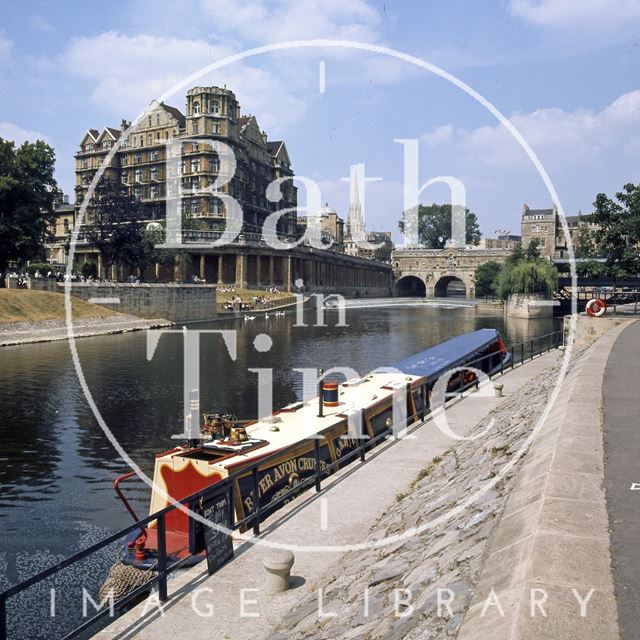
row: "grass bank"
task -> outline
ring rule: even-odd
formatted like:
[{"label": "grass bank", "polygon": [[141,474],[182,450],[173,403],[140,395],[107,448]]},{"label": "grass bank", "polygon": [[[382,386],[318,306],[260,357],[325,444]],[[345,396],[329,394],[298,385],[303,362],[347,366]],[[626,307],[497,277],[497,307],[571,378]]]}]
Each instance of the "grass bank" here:
[{"label": "grass bank", "polygon": [[[64,303],[65,297],[60,293],[25,290],[16,290],[0,289],[0,323],[27,322],[35,322],[49,320],[66,320]],[[120,316],[120,313],[76,298],[72,298],[73,318],[104,317]]]}]

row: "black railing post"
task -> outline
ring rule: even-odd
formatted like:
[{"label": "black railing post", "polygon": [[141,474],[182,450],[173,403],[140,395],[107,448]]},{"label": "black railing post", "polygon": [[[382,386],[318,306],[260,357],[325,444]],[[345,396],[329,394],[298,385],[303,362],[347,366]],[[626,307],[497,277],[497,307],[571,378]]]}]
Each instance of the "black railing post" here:
[{"label": "black railing post", "polygon": [[0,640],[7,640],[7,623],[6,604],[6,600],[4,596],[0,595]]},{"label": "black railing post", "polygon": [[167,588],[167,575],[166,570],[167,566],[166,547],[166,538],[165,513],[161,513],[157,521],[158,564],[158,572],[159,576],[158,589],[160,602],[164,602],[168,599]]},{"label": "black railing post", "polygon": [[259,535],[260,531],[260,513],[259,515],[260,507],[259,503],[260,501],[259,496],[258,473],[257,467],[258,466],[254,467],[252,472],[253,484],[254,509],[253,510],[254,517],[253,522],[253,532],[255,536]]},{"label": "black railing post", "polygon": [[319,440],[317,436],[314,440],[314,450],[316,471],[315,476],[315,488],[316,492],[320,492],[321,490],[320,460],[320,449]]},{"label": "black railing post", "polygon": [[535,340],[531,339],[530,344],[530,359],[532,360],[534,356],[534,341]]},{"label": "black railing post", "polygon": [[524,362],[524,342],[522,342],[521,345],[521,364],[525,363]]}]

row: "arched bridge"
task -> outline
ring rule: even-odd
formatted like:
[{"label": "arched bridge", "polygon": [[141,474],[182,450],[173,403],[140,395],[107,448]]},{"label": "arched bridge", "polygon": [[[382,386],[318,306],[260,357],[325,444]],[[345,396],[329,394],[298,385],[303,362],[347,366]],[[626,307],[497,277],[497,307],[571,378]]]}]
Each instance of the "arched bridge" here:
[{"label": "arched bridge", "polygon": [[446,249],[399,249],[394,252],[392,258],[396,294],[401,296],[440,297],[453,296],[475,298],[475,284],[474,277],[476,269],[482,264],[491,261],[502,263],[511,252],[507,250],[499,250],[444,248]]}]

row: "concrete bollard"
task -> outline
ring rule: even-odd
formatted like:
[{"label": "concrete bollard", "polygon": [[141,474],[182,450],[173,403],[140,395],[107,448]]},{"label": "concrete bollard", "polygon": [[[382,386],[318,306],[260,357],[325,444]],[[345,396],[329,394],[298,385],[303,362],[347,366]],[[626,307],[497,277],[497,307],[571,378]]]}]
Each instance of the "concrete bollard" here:
[{"label": "concrete bollard", "polygon": [[276,550],[263,559],[263,565],[268,574],[267,581],[267,589],[269,593],[274,594],[286,591],[289,587],[290,572],[294,562],[294,553],[284,550]]},{"label": "concrete bollard", "polygon": [[494,385],[493,385],[495,397],[499,397],[497,398],[503,397],[503,384],[499,383],[494,383]]}]

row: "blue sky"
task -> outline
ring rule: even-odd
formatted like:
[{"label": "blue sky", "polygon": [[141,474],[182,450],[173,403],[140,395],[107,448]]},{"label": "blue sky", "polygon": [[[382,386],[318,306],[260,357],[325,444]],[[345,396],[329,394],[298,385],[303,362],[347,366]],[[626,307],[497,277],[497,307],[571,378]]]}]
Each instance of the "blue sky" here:
[{"label": "blue sky", "polygon": [[[57,179],[66,192],[72,193],[75,151],[87,127],[118,126],[121,118],[134,119],[150,101],[187,76],[226,55],[268,43],[311,38],[345,39],[382,45],[425,59],[460,78],[489,100],[516,126],[539,156],[556,187],[566,214],[589,210],[597,192],[617,192],[625,182],[640,182],[640,0],[503,0],[493,1],[431,0],[426,2],[362,0],[133,0],[126,2],[0,2],[0,136],[18,141],[42,136],[57,149]],[[468,206],[478,214],[484,234],[492,236],[495,229],[517,231],[523,202],[534,208],[550,206],[550,197],[530,161],[495,118],[463,92],[431,73],[384,56],[365,52],[300,48],[254,57],[201,77],[196,84],[225,84],[237,92],[244,113],[253,113],[272,138],[285,138],[296,173],[316,179],[326,200],[346,217],[349,165],[365,161],[367,174],[384,179],[367,185],[366,222],[369,228],[396,230],[402,206],[402,148],[394,138],[420,139],[420,182],[442,175],[456,176],[465,184]],[[445,201],[448,192],[436,185],[423,192],[422,202]],[[326,62],[326,90],[319,92],[319,61]],[[166,101],[184,110],[184,90]]]}]

